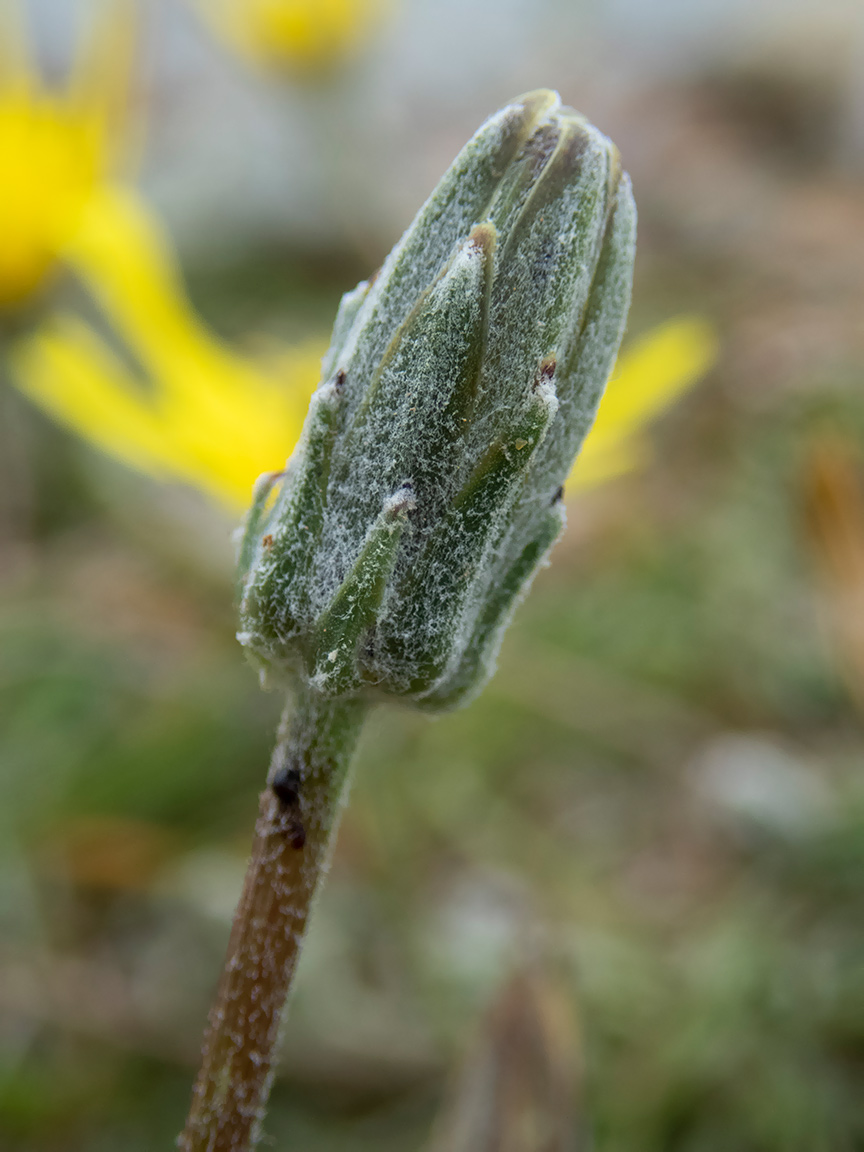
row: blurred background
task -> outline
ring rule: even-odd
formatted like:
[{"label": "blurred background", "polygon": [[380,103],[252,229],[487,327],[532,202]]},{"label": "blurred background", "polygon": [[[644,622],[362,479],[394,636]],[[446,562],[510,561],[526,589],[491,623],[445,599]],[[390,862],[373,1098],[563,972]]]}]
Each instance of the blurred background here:
[{"label": "blurred background", "polygon": [[[275,1147],[327,1152],[564,1151],[567,1137],[599,1152],[853,1152],[864,1147],[864,8],[855,0],[154,0],[144,5],[74,0],[1,0],[0,38],[0,1145],[10,1152],[140,1152],[169,1147],[183,1120],[282,700],[260,690],[233,637],[232,535],[257,472],[279,467],[295,441],[340,294],[374,271],[464,141],[501,103],[534,86],[554,87],[618,143],[640,206],[639,257],[617,409],[607,415],[610,450],[568,488],[569,529],[508,633],[497,678],[469,709],[437,720],[381,709],[366,731],[333,867],[307,943],[267,1127]],[[477,1066],[522,1085],[489,1107]]]}]

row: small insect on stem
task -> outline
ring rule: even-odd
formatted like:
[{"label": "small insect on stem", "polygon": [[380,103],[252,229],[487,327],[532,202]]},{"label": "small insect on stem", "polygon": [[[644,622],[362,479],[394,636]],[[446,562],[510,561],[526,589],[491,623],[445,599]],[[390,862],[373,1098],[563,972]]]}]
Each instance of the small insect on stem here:
[{"label": "small insect on stem", "polygon": [[300,813],[300,792],[302,781],[300,773],[296,767],[283,767],[276,772],[270,785],[271,790],[279,802],[281,811],[280,830],[286,835],[292,847],[299,850],[305,846],[306,834]]}]

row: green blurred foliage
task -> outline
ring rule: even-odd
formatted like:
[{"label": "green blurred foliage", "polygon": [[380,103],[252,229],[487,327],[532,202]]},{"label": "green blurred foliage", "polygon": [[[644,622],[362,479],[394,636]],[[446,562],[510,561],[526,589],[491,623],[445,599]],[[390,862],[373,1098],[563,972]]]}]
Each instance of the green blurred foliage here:
[{"label": "green blurred foliage", "polygon": [[[375,715],[363,743],[334,866],[308,941],[268,1126],[276,1146],[322,1152],[406,1152],[423,1147],[447,1077],[496,988],[526,953],[545,949],[564,964],[583,1026],[586,1113],[598,1152],[843,1152],[864,1148],[861,1077],[864,1066],[864,733],[817,609],[817,576],[801,500],[807,445],[828,422],[857,436],[864,427],[859,373],[824,375],[817,390],[776,386],[753,395],[725,364],[657,430],[657,463],[572,505],[570,532],[516,617],[496,680],[470,709],[433,721],[391,709]],[[234,640],[227,525],[190,494],[165,492],[98,461],[15,400],[21,450],[5,459],[0,637],[0,1133],[7,1152],[132,1152],[169,1146],[185,1112],[206,1007],[220,964],[281,700],[260,691]],[[244,284],[255,284],[255,312],[287,332],[321,326],[355,271],[335,257],[310,276],[303,264],[251,254],[241,267],[192,276],[193,295],[209,320],[231,336],[253,327]],[[656,308],[655,287],[671,310],[706,299],[734,347],[739,270],[723,263],[710,268],[680,248],[678,268],[646,260],[637,283],[634,329]]]}]

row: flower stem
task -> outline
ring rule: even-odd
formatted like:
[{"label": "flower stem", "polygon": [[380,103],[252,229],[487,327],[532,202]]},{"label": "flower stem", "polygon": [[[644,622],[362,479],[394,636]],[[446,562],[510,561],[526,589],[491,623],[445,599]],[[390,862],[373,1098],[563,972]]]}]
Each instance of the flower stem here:
[{"label": "flower stem", "polygon": [[281,1019],[297,962],[313,898],[328,866],[350,761],[368,706],[363,700],[325,697],[304,684],[297,692],[283,719],[268,778],[268,787],[261,795],[252,854],[233,925],[223,972],[211,1012],[189,1116],[177,1145],[185,1152],[246,1152],[257,1144],[273,1074],[273,1060]]}]

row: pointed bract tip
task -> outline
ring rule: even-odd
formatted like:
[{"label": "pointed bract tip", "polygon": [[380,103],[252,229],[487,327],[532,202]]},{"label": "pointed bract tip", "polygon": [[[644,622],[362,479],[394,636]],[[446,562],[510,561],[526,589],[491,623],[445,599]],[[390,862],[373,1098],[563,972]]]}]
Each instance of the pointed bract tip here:
[{"label": "pointed bract tip", "polygon": [[497,239],[497,231],[495,227],[492,223],[487,221],[474,227],[469,235],[467,243],[471,246],[481,250],[484,254],[488,255],[493,252]]},{"label": "pointed bract tip", "polygon": [[525,93],[516,99],[513,104],[525,108],[526,122],[538,122],[546,117],[553,111],[561,108],[561,99],[557,90],[541,88]]},{"label": "pointed bract tip", "polygon": [[404,517],[416,508],[416,501],[413,484],[409,481],[405,481],[396,492],[385,501],[383,510],[388,519],[396,520]]}]

